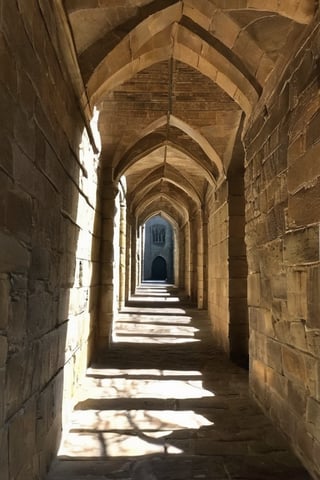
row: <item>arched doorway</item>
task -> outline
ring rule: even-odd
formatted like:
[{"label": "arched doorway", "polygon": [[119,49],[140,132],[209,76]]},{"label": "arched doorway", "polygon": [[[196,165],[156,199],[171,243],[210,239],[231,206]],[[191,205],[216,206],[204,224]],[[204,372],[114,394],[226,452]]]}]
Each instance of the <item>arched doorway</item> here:
[{"label": "arched doorway", "polygon": [[166,280],[167,278],[167,265],[166,261],[163,257],[159,256],[158,256],[153,260],[152,265],[152,280]]},{"label": "arched doorway", "polygon": [[161,214],[157,214],[148,219],[144,224],[142,238],[143,236],[143,247],[142,254],[143,264],[141,277],[142,281],[159,280],[165,280],[171,285],[174,281],[174,234],[172,226]]}]

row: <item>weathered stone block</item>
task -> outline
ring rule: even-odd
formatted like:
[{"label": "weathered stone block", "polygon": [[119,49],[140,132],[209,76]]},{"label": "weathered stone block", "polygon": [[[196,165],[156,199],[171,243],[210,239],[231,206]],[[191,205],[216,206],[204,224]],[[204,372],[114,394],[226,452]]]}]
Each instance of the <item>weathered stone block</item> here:
[{"label": "weathered stone block", "polygon": [[280,205],[275,206],[266,216],[266,223],[265,221],[266,229],[266,236],[265,241],[271,241],[277,239],[281,235],[282,235],[285,229],[285,210],[286,204]]},{"label": "weathered stone block", "polygon": [[293,77],[297,95],[298,95],[311,83],[313,79],[316,75],[316,68],[314,68],[315,63],[315,59],[313,53],[311,49],[307,49],[304,53],[294,73]]},{"label": "weathered stone block", "polygon": [[47,280],[49,276],[51,255],[48,249],[39,245],[33,247],[31,253],[31,265],[30,274],[33,279]]},{"label": "weathered stone block", "polygon": [[320,402],[319,402],[314,399],[310,397],[307,402],[307,411],[306,416],[308,427],[309,430],[316,439],[320,442]]},{"label": "weathered stone block", "polygon": [[268,388],[270,388],[275,391],[278,395],[284,399],[286,399],[288,390],[288,381],[285,376],[282,375],[277,371],[272,368],[267,368],[266,373],[267,377],[266,378]]},{"label": "weathered stone block", "polygon": [[262,361],[265,365],[267,362],[267,355],[266,340],[267,340],[265,336],[255,331],[254,338],[251,338],[251,344],[253,339],[254,339],[255,347],[255,358],[260,361]]},{"label": "weathered stone block", "polygon": [[14,110],[13,105],[12,98],[10,94],[4,87],[0,88],[0,94],[1,110],[0,114],[1,128],[5,130],[7,132],[11,134],[13,130],[14,122]]},{"label": "weathered stone block", "polygon": [[[0,82],[4,85],[9,89],[11,94],[16,95],[17,91],[17,85],[16,64],[13,56],[11,53],[6,40],[2,33],[0,36],[0,62],[3,67],[0,74]],[[5,124],[0,123],[4,126]]]},{"label": "weathered stone block", "polygon": [[301,419],[297,424],[296,432],[293,438],[294,444],[298,446],[299,450],[303,452],[304,458],[309,462],[313,463],[313,447],[314,439],[312,435],[308,431],[306,426]]},{"label": "weathered stone block", "polygon": [[34,123],[29,121],[28,117],[26,115],[20,108],[16,108],[14,120],[14,133],[16,141],[20,148],[28,158],[33,159],[35,155],[35,130]]},{"label": "weathered stone block", "polygon": [[296,265],[318,261],[319,259],[319,226],[312,226],[301,230],[293,231],[286,234],[284,241],[284,262],[290,265]]},{"label": "weathered stone block", "polygon": [[308,297],[307,295],[308,303],[307,327],[314,329],[320,329],[320,267],[319,265],[312,267],[308,270]]},{"label": "weathered stone block", "polygon": [[290,338],[290,325],[291,325],[289,321],[283,320],[281,318],[284,317],[285,319],[285,315],[281,315],[281,311],[279,316],[280,317],[280,321],[277,317],[277,321],[274,322],[275,336],[275,337],[278,341],[286,344],[287,343],[289,338]]},{"label": "weathered stone block", "polygon": [[274,337],[274,328],[271,311],[269,309],[249,307],[250,328],[256,330],[261,333],[267,336]]},{"label": "weathered stone block", "polygon": [[6,336],[1,336],[0,334],[0,369],[4,367],[7,359],[8,347],[8,340]]},{"label": "weathered stone block", "polygon": [[9,298],[10,292],[10,286],[9,279],[7,275],[1,275],[0,273],[0,330],[5,330],[7,329],[9,309],[10,297]]},{"label": "weathered stone block", "polygon": [[298,319],[307,319],[307,282],[308,274],[306,269],[295,269],[293,270],[289,270],[287,276],[287,286],[288,312],[291,317]]},{"label": "weathered stone block", "polygon": [[319,360],[309,355],[305,355],[306,375],[307,373],[306,389],[310,396],[320,401],[320,385],[319,381],[320,377],[320,365]]},{"label": "weathered stone block", "polygon": [[18,70],[18,93],[19,103],[22,107],[27,118],[30,119],[32,118],[34,111],[35,102],[36,94],[32,83],[29,78],[23,70]]},{"label": "weathered stone block", "polygon": [[16,237],[21,239],[25,242],[29,242],[30,240],[32,229],[32,202],[31,197],[27,195],[22,192],[17,191],[13,191],[8,193],[7,198],[7,227],[9,231],[13,233]]},{"label": "weathered stone block", "polygon": [[0,232],[0,272],[23,272],[29,267],[30,263],[30,252],[12,236],[4,232]]},{"label": "weathered stone block", "polygon": [[305,134],[301,134],[289,145],[288,150],[288,157],[289,171],[290,169],[290,165],[294,163],[297,159],[301,157],[305,151]]},{"label": "weathered stone block", "polygon": [[33,455],[35,450],[35,425],[36,411],[34,403],[30,402],[28,406],[17,414],[9,426],[9,454],[10,478],[22,478],[22,472],[32,472]]},{"label": "weathered stone block", "polygon": [[[319,142],[320,138],[320,131],[319,127],[320,121],[320,111],[318,111],[311,119],[307,127],[306,136],[306,144],[307,148],[313,145],[318,142]],[[317,166],[315,163],[315,168],[317,168]]]},{"label": "weathered stone block", "polygon": [[[320,330],[310,330],[306,329],[306,339],[307,347],[309,352],[316,357],[320,357]],[[319,394],[320,392],[320,381],[319,383]],[[320,380],[320,376],[319,374],[319,378]]]},{"label": "weathered stone block", "polygon": [[307,347],[306,330],[304,322],[298,321],[296,322],[290,322],[290,343],[300,350],[308,351]]},{"label": "weathered stone block", "polygon": [[288,220],[290,225],[295,226],[303,226],[320,222],[320,179],[308,188],[301,189],[293,195],[289,195],[288,204]]},{"label": "weathered stone block", "polygon": [[261,300],[261,281],[260,274],[256,273],[248,275],[248,304],[251,306],[260,306]]},{"label": "weathered stone block", "polygon": [[256,359],[252,359],[251,363],[250,372],[250,385],[252,390],[259,400],[260,402],[264,403],[266,396],[266,367],[264,363]]},{"label": "weathered stone block", "polygon": [[41,286],[35,293],[29,296],[28,303],[28,333],[31,339],[32,337],[36,338],[47,332],[56,325],[57,316],[57,301],[53,298],[51,294],[45,291],[42,291]]},{"label": "weathered stone block", "polygon": [[0,143],[0,162],[1,168],[7,173],[1,172],[0,178],[1,192],[3,192],[4,183],[6,183],[6,187],[7,189],[10,181],[8,175],[12,176],[13,170],[13,161],[12,148],[11,143],[7,137],[1,134],[2,139]]},{"label": "weathered stone block", "polygon": [[303,353],[288,347],[282,346],[282,357],[283,369],[284,373],[288,378],[294,382],[296,382],[301,385],[305,385],[307,378],[305,359]]},{"label": "weathered stone block", "polygon": [[13,350],[18,349],[23,345],[26,339],[27,331],[27,299],[26,292],[15,292],[10,305],[9,321],[8,328],[8,337],[10,345]]},{"label": "weathered stone block", "polygon": [[4,480],[9,480],[9,465],[8,460],[9,456],[8,451],[8,431],[7,426],[5,426],[0,428],[0,465],[1,479]]},{"label": "weathered stone block", "polygon": [[288,382],[287,399],[288,405],[301,417],[305,416],[307,397],[307,393],[304,387],[302,387],[290,381]]},{"label": "weathered stone block", "polygon": [[269,276],[281,274],[283,271],[283,243],[282,239],[277,239],[272,242],[266,245],[259,249],[258,253],[259,261],[259,271],[263,272],[264,276]]},{"label": "weathered stone block", "polygon": [[[5,399],[6,379],[6,368],[2,368],[1,370],[0,368],[0,424],[2,427],[5,423]],[[0,463],[1,465],[1,461],[0,459]],[[2,428],[1,426],[0,429]],[[1,433],[0,436],[1,438]],[[1,440],[0,443],[1,445]],[[0,457],[1,459],[1,454]]]},{"label": "weathered stone block", "polygon": [[23,393],[25,380],[24,373],[24,368],[26,357],[22,354],[12,356],[8,359],[7,370],[6,397],[6,417],[10,416],[18,409],[20,402],[25,401]]},{"label": "weathered stone block", "polygon": [[260,286],[261,294],[261,298],[260,302],[261,306],[265,307],[267,308],[272,302],[273,297],[272,296],[272,289],[271,282],[272,278],[265,276],[261,273],[261,288]]},{"label": "weathered stone block", "polygon": [[270,281],[270,285],[273,299],[274,298],[283,299],[287,299],[287,278],[286,273],[279,273],[281,274],[276,274],[271,276]]},{"label": "weathered stone block", "polygon": [[288,171],[288,191],[292,194],[299,191],[303,187],[307,188],[316,182],[320,175],[320,164],[319,160],[320,150],[320,144],[318,144],[310,149],[300,158],[291,164]]},{"label": "weathered stone block", "polygon": [[267,338],[266,348],[267,354],[267,362],[270,367],[281,374],[282,374],[283,370],[282,365],[282,358],[281,343],[277,342],[270,338]]}]

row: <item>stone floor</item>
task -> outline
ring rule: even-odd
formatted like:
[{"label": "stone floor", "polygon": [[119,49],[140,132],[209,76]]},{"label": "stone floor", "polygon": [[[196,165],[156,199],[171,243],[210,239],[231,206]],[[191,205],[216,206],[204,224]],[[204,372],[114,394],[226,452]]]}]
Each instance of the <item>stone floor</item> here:
[{"label": "stone floor", "polygon": [[47,480],[151,480],[232,479],[255,480],[276,479],[305,480],[310,478],[299,462],[288,449],[287,444],[248,396],[248,372],[234,365],[215,350],[211,338],[206,313],[189,308],[180,303],[173,289],[162,284],[147,284],[140,288],[130,305],[124,309],[114,328],[114,344],[101,362],[89,368],[82,389],[81,398],[74,411],[72,424]]}]

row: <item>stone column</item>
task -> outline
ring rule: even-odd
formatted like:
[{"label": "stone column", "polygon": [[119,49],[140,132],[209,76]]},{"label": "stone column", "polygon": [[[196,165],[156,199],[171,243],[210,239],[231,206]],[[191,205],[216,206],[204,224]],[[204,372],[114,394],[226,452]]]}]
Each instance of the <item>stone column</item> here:
[{"label": "stone column", "polygon": [[125,270],[125,302],[128,300],[131,292],[131,284],[132,272],[131,268],[132,262],[132,236],[130,216],[128,215],[128,211],[126,211],[126,246],[125,257],[126,261]]},{"label": "stone column", "polygon": [[112,168],[104,169],[103,187],[102,190],[102,235],[101,258],[101,275],[99,329],[98,327],[96,347],[100,351],[106,349],[111,341],[113,317],[114,295],[113,277],[114,245],[113,246],[114,232],[115,200],[118,192],[112,180]]},{"label": "stone column", "polygon": [[208,308],[208,214],[206,210],[203,210],[203,219],[202,217],[203,225],[203,308],[206,309]]},{"label": "stone column", "polygon": [[190,221],[190,268],[191,290],[191,298],[192,302],[197,302],[198,298],[197,296],[198,286],[198,273],[197,269],[198,257],[198,247],[197,216],[196,212],[192,217]]},{"label": "stone column", "polygon": [[179,231],[178,239],[179,243],[179,257],[178,261],[179,269],[179,284],[178,284],[181,289],[185,289],[185,237],[183,228],[182,227]]},{"label": "stone column", "polygon": [[126,281],[125,277],[126,273],[126,203],[124,198],[120,202],[120,236],[119,240],[120,246],[119,244],[120,250],[120,261],[119,284],[119,309],[123,308],[125,304],[126,288]]},{"label": "stone column", "polygon": [[237,175],[232,175],[228,182],[228,199],[229,221],[228,257],[229,279],[229,326],[230,356],[235,361],[246,366],[248,362],[248,348],[249,336],[248,315],[247,292],[247,281],[248,269],[246,256],[245,235],[245,211],[244,188],[243,172],[239,171]]},{"label": "stone column", "polygon": [[184,244],[185,246],[184,265],[185,290],[187,297],[191,298],[191,252],[190,231],[190,224],[191,223],[187,222],[184,227]]},{"label": "stone column", "polygon": [[143,254],[142,243],[142,237],[141,239],[142,233],[142,228],[140,228],[142,227],[136,228],[136,277],[135,286],[140,285],[142,276],[142,258]]},{"label": "stone column", "polygon": [[173,233],[173,258],[174,278],[174,284],[179,287],[180,281],[180,271],[179,267],[180,261],[180,237],[178,229],[174,226]]},{"label": "stone column", "polygon": [[203,251],[204,253],[203,244],[203,215],[201,207],[197,212],[195,222],[197,237],[197,244],[195,245],[197,252],[197,269],[196,267],[197,275],[197,307],[202,310],[203,306],[203,302],[204,280],[204,264]]},{"label": "stone column", "polygon": [[131,280],[130,291],[131,295],[135,293],[136,286],[137,270],[137,244],[136,231],[134,223],[131,226]]}]

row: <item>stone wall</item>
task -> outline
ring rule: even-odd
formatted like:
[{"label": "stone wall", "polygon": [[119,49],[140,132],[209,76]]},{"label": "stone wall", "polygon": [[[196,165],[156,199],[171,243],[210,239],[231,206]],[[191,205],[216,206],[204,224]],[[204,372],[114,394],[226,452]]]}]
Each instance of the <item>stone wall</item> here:
[{"label": "stone wall", "polygon": [[290,64],[278,88],[272,92],[248,129],[244,139],[246,151],[246,216],[247,220],[246,237],[249,270],[248,283],[248,294],[250,325],[250,379],[253,393],[268,414],[280,427],[292,442],[293,447],[315,478],[319,478],[320,472],[320,278],[319,245],[320,203],[320,142],[319,51],[320,39],[318,25],[296,57],[290,56]]},{"label": "stone wall", "polygon": [[75,100],[60,53],[52,2],[10,1],[0,1],[0,138],[0,397],[0,471],[2,480],[34,480],[42,477],[58,446],[61,433],[63,398],[65,414],[71,405],[78,378],[86,366],[89,329],[96,305],[97,278],[95,266],[99,241],[99,222],[95,212],[97,164]]}]

